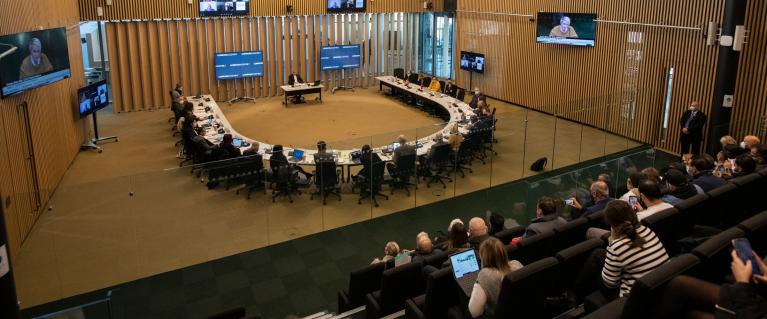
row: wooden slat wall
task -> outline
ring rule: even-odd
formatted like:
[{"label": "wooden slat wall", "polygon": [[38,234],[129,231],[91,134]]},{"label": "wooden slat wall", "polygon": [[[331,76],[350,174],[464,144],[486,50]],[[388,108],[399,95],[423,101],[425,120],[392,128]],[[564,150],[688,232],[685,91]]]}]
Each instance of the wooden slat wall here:
[{"label": "wooden slat wall", "polygon": [[767,1],[749,1],[746,18],[745,26],[748,31],[748,38],[740,57],[739,72],[734,99],[731,132],[738,139],[747,134],[754,134],[760,136],[763,140],[767,138],[767,124],[764,119],[767,115]]},{"label": "wooden slat wall", "polygon": [[[0,7],[4,9],[0,15],[0,35],[35,30],[42,28],[68,27],[67,32],[71,73],[71,78],[14,96],[0,100],[0,117],[2,129],[0,129],[0,192],[5,197],[0,200],[4,206],[9,197],[10,205],[5,207],[6,221],[10,247],[13,255],[17,255],[23,241],[32,228],[40,213],[77,153],[83,139],[82,124],[77,114],[76,103],[76,91],[84,82],[84,75],[78,23],[79,19],[77,0],[48,0],[26,1],[0,0]],[[25,123],[18,106],[24,102],[28,103],[28,108],[33,147],[36,158],[37,176],[41,190],[42,207],[36,207],[32,185],[29,183],[27,155],[30,154],[23,135]]]},{"label": "wooden slat wall", "polygon": [[[178,82],[191,94],[212,94],[219,102],[242,96],[267,97],[282,94],[278,87],[286,82],[291,70],[297,70],[306,81],[322,80],[328,89],[340,84],[362,86],[374,83],[373,77],[383,74],[391,74],[393,68],[414,65],[416,56],[410,44],[419,41],[416,32],[401,32],[409,25],[417,25],[419,13],[359,13],[361,14],[272,17],[240,17],[221,19],[192,19],[110,22],[106,24],[113,91],[114,111],[122,112],[152,109],[170,106],[168,91]],[[264,50],[265,74],[263,78],[216,81],[213,63],[214,52],[252,50]],[[340,71],[321,72],[317,61],[321,45],[359,42],[364,53],[362,68],[344,73],[346,78],[342,80]],[[389,30],[392,23],[397,23],[399,41],[389,41]],[[373,32],[365,32],[371,22]]]},{"label": "wooden slat wall", "polygon": [[[176,18],[200,18],[197,6],[199,1],[195,0],[190,4],[183,0],[113,0],[110,6],[106,6],[106,0],[79,0],[79,7],[82,21],[96,20],[153,19]],[[250,16],[256,17],[260,16],[303,15],[320,15],[326,13],[327,0],[250,0]],[[398,12],[425,12],[422,0],[378,0],[367,2],[367,13]],[[434,1],[434,8],[438,10],[443,7],[442,0]],[[99,6],[103,8],[104,15],[100,17],[96,14]],[[286,10],[287,5],[293,5],[293,12],[289,14]]]},{"label": "wooden slat wall", "polygon": [[[598,0],[581,1],[545,0],[513,1],[461,0],[458,4],[456,57],[461,50],[485,53],[487,68],[485,74],[473,76],[473,86],[478,86],[489,95],[546,112],[553,113],[655,145],[677,153],[680,130],[677,120],[692,100],[700,100],[706,113],[710,110],[718,46],[707,46],[701,32],[695,31],[597,22],[596,47],[590,48],[537,44],[535,40],[536,23],[524,17],[471,13],[467,11],[514,13],[535,15],[538,11],[557,12],[596,12],[601,20],[624,21],[692,27],[704,26],[708,21],[720,22],[723,8],[722,1],[699,0],[687,1]],[[627,41],[630,32],[643,32],[643,43],[637,46],[641,53],[636,84],[638,88],[634,120],[621,117],[621,102],[624,86],[629,86],[624,75],[627,51],[633,47]],[[659,128],[662,122],[662,101],[665,95],[665,76],[670,66],[675,68],[668,140],[664,143],[659,143]],[[469,72],[460,70],[455,64],[458,83],[463,86],[469,86]]]}]

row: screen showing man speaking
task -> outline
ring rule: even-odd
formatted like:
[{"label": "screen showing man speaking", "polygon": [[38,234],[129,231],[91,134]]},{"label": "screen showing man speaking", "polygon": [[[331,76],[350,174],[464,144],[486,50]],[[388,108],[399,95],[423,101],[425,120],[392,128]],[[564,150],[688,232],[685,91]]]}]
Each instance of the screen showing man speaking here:
[{"label": "screen showing man speaking", "polygon": [[240,78],[259,77],[263,76],[264,72],[263,63],[263,55],[262,51],[250,51],[246,52],[237,52],[215,53],[215,72],[216,80],[236,79]]},{"label": "screen showing man speaking", "polygon": [[52,83],[70,77],[70,69],[68,55],[67,36],[65,28],[57,28],[45,30],[19,33],[15,34],[0,36],[0,54],[14,47],[15,51],[0,60],[0,81],[2,85],[2,96],[4,97],[22,92],[27,90]]},{"label": "screen showing man speaking", "polygon": [[321,69],[323,70],[337,70],[353,68],[359,68],[361,63],[360,45],[342,45],[340,46],[330,46],[322,47],[320,55]]},{"label": "screen showing man speaking", "polygon": [[595,46],[596,21],[596,14],[568,13],[559,13],[539,12],[537,19],[537,42],[551,44],[560,44],[578,46]]}]

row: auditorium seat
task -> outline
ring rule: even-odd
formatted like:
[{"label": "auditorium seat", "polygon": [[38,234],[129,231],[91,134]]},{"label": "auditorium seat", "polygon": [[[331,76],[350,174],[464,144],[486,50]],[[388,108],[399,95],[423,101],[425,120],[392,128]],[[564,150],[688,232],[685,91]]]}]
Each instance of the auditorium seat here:
[{"label": "auditorium seat", "polygon": [[446,267],[430,273],[426,281],[426,287],[425,294],[406,300],[405,313],[406,318],[445,318],[447,310],[451,307],[459,303],[459,293],[463,293],[460,289],[453,277],[453,267]]},{"label": "auditorium seat", "polygon": [[627,297],[623,297],[614,300],[606,305],[601,307],[595,311],[581,318],[583,319],[618,319],[622,317],[622,312],[624,308],[627,301]]},{"label": "auditorium seat", "polygon": [[543,258],[549,256],[553,253],[551,249],[554,235],[554,231],[548,231],[537,234],[533,236],[521,239],[516,246],[507,245],[507,252],[510,260],[517,260],[524,265],[534,262]]},{"label": "auditorium seat", "polygon": [[744,231],[736,227],[732,227],[710,238],[692,250],[692,253],[700,258],[701,263],[693,272],[693,276],[715,283],[721,283],[725,277],[730,273],[731,255],[731,240],[745,236]]},{"label": "auditorium seat", "polygon": [[515,226],[508,229],[503,230],[495,234],[494,237],[498,238],[503,244],[509,244],[513,238],[519,237],[523,235],[525,231],[525,227],[521,226]]},{"label": "auditorium seat", "polygon": [[423,263],[416,261],[384,271],[381,281],[381,289],[366,295],[366,319],[379,318],[403,309],[405,304],[405,300],[413,298],[423,293],[423,286],[421,279]]},{"label": "auditorium seat", "polygon": [[341,313],[363,305],[365,301],[365,295],[372,292],[380,289],[382,275],[387,263],[376,263],[351,272],[349,278],[349,286],[348,290],[344,290],[338,291],[338,312]]},{"label": "auditorium seat", "polygon": [[604,220],[604,210],[602,210],[595,213],[591,214],[587,216],[586,217],[588,221],[588,228],[594,227],[595,228],[610,229],[607,225]]},{"label": "auditorium seat", "polygon": [[554,228],[555,235],[553,236],[551,250],[553,252],[559,251],[583,241],[586,239],[586,232],[589,226],[588,219],[583,217],[572,220],[567,223]]},{"label": "auditorium seat", "polygon": [[740,223],[738,227],[745,232],[745,237],[748,238],[754,251],[762,257],[767,253],[767,211],[764,211]]},{"label": "auditorium seat", "polygon": [[693,230],[693,223],[690,210],[685,210],[681,211],[672,207],[659,212],[643,219],[641,223],[651,229],[659,238],[667,252],[671,256],[678,254],[680,250],[678,241],[683,238],[691,235]]},{"label": "auditorium seat", "polygon": [[544,305],[547,296],[553,295],[552,288],[554,284],[554,275],[558,268],[558,262],[556,258],[552,257],[548,257],[527,265],[516,271],[511,272],[504,277],[495,312],[495,318],[524,318],[528,319],[545,318],[552,318],[551,314],[547,313]]},{"label": "auditorium seat", "polygon": [[688,220],[693,224],[707,225],[716,227],[716,222],[712,220],[714,213],[705,207],[708,203],[710,196],[704,193],[695,195],[676,204],[674,207],[681,215],[692,219]]},{"label": "auditorium seat", "polygon": [[730,182],[738,186],[738,190],[736,194],[736,200],[743,203],[749,203],[746,205],[741,205],[744,209],[727,215],[730,224],[735,224],[767,208],[767,204],[765,201],[753,200],[767,194],[767,190],[761,182],[766,178],[757,173],[753,173],[751,174],[731,179]]},{"label": "auditorium seat", "polygon": [[736,202],[736,194],[737,186],[731,183],[727,183],[708,192],[710,198],[700,210],[695,210],[695,214],[705,214],[700,216],[706,218],[700,221],[700,224],[724,229],[734,226],[736,224],[728,224],[726,217],[730,213],[743,207],[744,203]]},{"label": "auditorium seat", "polygon": [[593,239],[586,240],[560,251],[555,254],[555,257],[559,262],[557,274],[557,281],[561,289],[569,289],[580,271],[583,265],[593,251],[598,248],[605,248],[606,244],[604,241],[598,238],[591,238]]}]

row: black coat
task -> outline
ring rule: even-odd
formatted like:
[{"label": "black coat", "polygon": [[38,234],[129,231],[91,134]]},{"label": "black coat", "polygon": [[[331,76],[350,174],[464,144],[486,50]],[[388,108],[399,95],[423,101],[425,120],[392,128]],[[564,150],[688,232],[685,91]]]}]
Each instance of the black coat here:
[{"label": "black coat", "polygon": [[[703,135],[703,128],[707,122],[707,118],[705,114],[700,111],[697,111],[694,116],[688,127],[688,132],[689,138],[697,140],[702,139]],[[683,128],[689,117],[692,116],[692,112],[688,110],[684,113],[679,122],[681,127]]]}]

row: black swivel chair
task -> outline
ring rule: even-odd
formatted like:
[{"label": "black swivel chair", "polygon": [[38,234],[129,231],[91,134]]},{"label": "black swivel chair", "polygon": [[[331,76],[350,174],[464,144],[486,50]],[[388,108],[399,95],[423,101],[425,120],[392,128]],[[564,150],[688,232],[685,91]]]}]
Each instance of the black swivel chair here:
[{"label": "black swivel chair", "polygon": [[462,178],[466,177],[465,176],[465,170],[469,170],[469,173],[473,173],[473,171],[470,167],[473,155],[472,155],[470,142],[468,139],[464,139],[461,143],[458,151],[452,159],[451,170],[460,173]]},{"label": "black swivel chair", "polygon": [[263,190],[264,194],[266,194],[266,185],[263,162],[263,158],[260,154],[244,155],[240,160],[244,162],[241,167],[241,172],[244,174],[243,181],[246,185],[235,191],[238,196],[241,190],[247,190],[246,198],[250,199],[252,193],[257,190]]},{"label": "black swivel chair", "polygon": [[409,197],[410,195],[410,191],[409,186],[417,186],[409,181],[414,176],[416,169],[416,154],[411,155],[399,156],[395,163],[394,172],[389,172],[392,178],[390,182],[391,194],[393,194],[396,189],[404,189]]},{"label": "black swivel chair", "polygon": [[421,79],[420,85],[423,87],[428,87],[430,85],[431,81],[431,77],[426,76]]},{"label": "black swivel chair", "polygon": [[290,203],[293,203],[292,195],[296,193],[300,195],[301,191],[296,188],[295,181],[295,175],[292,168],[286,163],[281,163],[272,169],[276,168],[276,171],[273,170],[273,175],[275,179],[275,190],[272,196],[272,202],[275,202],[276,198],[281,197],[287,197]]},{"label": "black swivel chair", "polygon": [[386,263],[376,263],[351,272],[349,278],[349,285],[348,289],[338,291],[338,313],[345,312],[365,304],[365,295],[381,289],[381,279],[386,268]]},{"label": "black swivel chair", "polygon": [[429,170],[431,175],[427,183],[427,188],[430,187],[431,183],[441,183],[445,189],[446,187],[445,179],[450,182],[454,181],[446,175],[449,172],[451,145],[449,144],[444,144],[436,147],[433,154],[433,158],[428,159]]},{"label": "black swivel chair", "polygon": [[399,79],[405,80],[405,70],[401,68],[395,68],[393,71],[393,76]]},{"label": "black swivel chair", "polygon": [[[171,111],[175,112],[174,113],[174,116],[168,119],[168,122],[173,124],[174,125],[175,125],[178,119],[176,112],[173,109],[172,105],[175,101],[174,97],[173,99],[173,94],[174,90],[171,90],[167,93],[169,93],[171,100]],[[175,119],[175,123],[174,121]]]},{"label": "black swivel chair", "polygon": [[506,275],[503,280],[495,311],[495,318],[552,318],[553,316],[545,311],[545,303],[546,297],[552,293],[552,289],[555,285],[554,280],[558,266],[558,260],[553,257],[548,257],[533,263],[527,264],[522,268]]},{"label": "black swivel chair", "polygon": [[409,82],[415,85],[419,85],[418,84],[419,75],[417,73],[413,73],[409,75],[407,79],[408,81]]},{"label": "black swivel chair", "polygon": [[465,90],[461,88],[458,88],[457,91],[456,95],[456,99],[461,100],[459,101],[464,101],[465,97]]},{"label": "black swivel chair", "polygon": [[323,205],[326,205],[326,200],[329,195],[333,195],[337,197],[340,202],[341,198],[339,184],[339,173],[335,161],[331,160],[324,160],[316,163],[316,169],[315,184],[318,189],[309,196],[312,201],[315,195],[322,197]]},{"label": "black swivel chair", "polygon": [[371,168],[368,175],[358,183],[356,185],[360,186],[360,196],[358,200],[359,205],[363,199],[371,198],[376,208],[379,207],[377,197],[382,197],[388,200],[388,196],[380,193],[384,178],[385,164],[380,159],[376,162],[371,163]]},{"label": "black swivel chair", "polygon": [[423,264],[417,261],[412,262],[384,271],[381,281],[381,289],[375,292],[366,295],[366,318],[380,318],[398,311],[404,309],[406,300],[413,298],[423,293],[424,289],[421,279]]},{"label": "black swivel chair", "polygon": [[406,300],[405,309],[405,318],[412,319],[439,318],[446,318],[448,309],[460,303],[458,297],[461,292],[453,276],[453,271],[452,267],[446,267],[433,272],[427,277],[425,294]]},{"label": "black swivel chair", "polygon": [[447,92],[445,92],[446,82],[443,80],[439,80],[440,86],[440,92],[445,93]]}]

